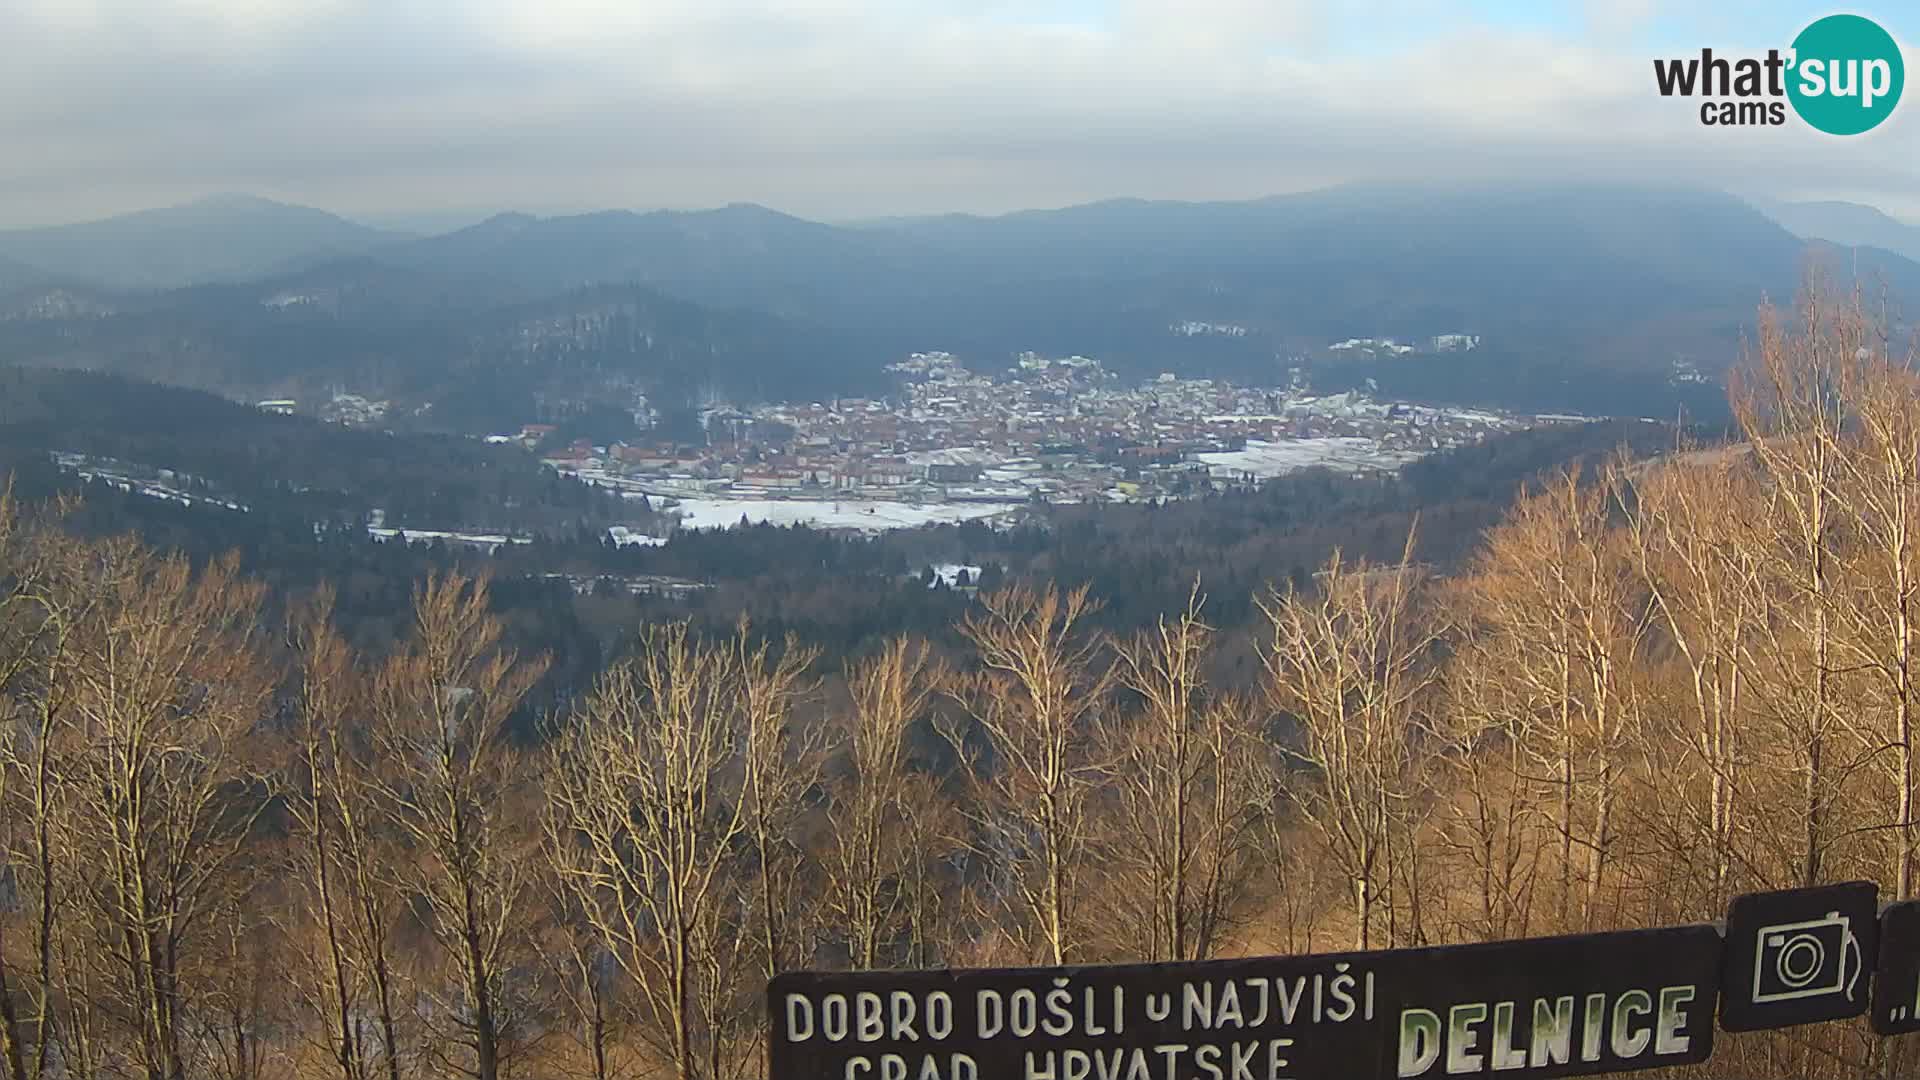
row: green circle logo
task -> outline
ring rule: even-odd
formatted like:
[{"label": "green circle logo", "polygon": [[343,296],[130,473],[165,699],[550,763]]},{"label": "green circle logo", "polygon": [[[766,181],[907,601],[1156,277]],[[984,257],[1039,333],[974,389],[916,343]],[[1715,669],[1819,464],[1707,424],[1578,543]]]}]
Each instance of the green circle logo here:
[{"label": "green circle logo", "polygon": [[1904,83],[1904,66],[1901,50],[1891,35],[1874,21],[1857,15],[1839,14],[1821,18],[1804,29],[1793,42],[1792,70],[1787,91],[1793,108],[1806,123],[1823,132],[1835,135],[1856,135],[1873,129],[1890,115],[1900,99]]}]

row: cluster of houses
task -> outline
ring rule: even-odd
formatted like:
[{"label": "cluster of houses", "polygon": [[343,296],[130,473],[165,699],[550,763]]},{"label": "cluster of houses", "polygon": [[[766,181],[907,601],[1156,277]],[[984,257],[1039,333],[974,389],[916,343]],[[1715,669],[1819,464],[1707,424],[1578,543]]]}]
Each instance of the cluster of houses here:
[{"label": "cluster of houses", "polygon": [[553,446],[554,426],[528,423],[517,436],[495,436],[534,447],[554,467],[595,482],[654,495],[906,499],[925,502],[1019,502],[1176,497],[1260,479],[1272,473],[1219,461],[1250,443],[1317,443],[1331,453],[1351,450],[1358,468],[1372,467],[1472,439],[1515,422],[1513,418],[1374,401],[1366,392],[1310,397],[1298,387],[1252,388],[1170,374],[1127,387],[1094,360],[1078,356],[1055,360],[1025,353],[999,377],[970,372],[947,353],[924,353],[892,366],[905,382],[896,400],[863,398],[765,405],[748,412],[714,409],[696,443],[644,440],[600,446],[586,439]]}]

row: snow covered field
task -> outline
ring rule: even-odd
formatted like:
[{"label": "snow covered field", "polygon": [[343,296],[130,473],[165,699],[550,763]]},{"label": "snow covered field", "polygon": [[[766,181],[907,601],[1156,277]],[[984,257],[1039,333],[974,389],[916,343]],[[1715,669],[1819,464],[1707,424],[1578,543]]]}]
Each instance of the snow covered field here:
[{"label": "snow covered field", "polygon": [[[751,523],[804,524],[826,529],[856,529],[870,532],[1004,516],[1017,508],[1008,504],[954,502],[922,504],[882,500],[783,499],[687,497],[669,512],[680,513],[684,529],[728,528],[739,524],[743,516]],[[1203,453],[1195,456],[1217,476],[1250,473],[1265,478],[1320,465],[1349,469],[1390,469],[1423,456],[1418,450],[1383,450],[1374,440],[1361,437],[1333,437],[1302,440],[1248,441],[1242,451]],[[987,478],[1029,487],[1041,479],[1022,470],[997,470]],[[1127,496],[1116,490],[1108,493],[1109,499],[1126,502]]]},{"label": "snow covered field", "polygon": [[608,538],[617,547],[642,546],[655,547],[667,544],[667,538],[632,532],[627,526],[616,525],[608,528]]},{"label": "snow covered field", "polygon": [[72,473],[83,482],[103,482],[124,492],[158,500],[174,502],[184,506],[211,506],[239,512],[250,512],[248,507],[239,503],[181,489],[172,483],[178,475],[169,469],[154,469],[139,465],[127,465],[108,459],[97,459],[79,453],[56,451],[49,456],[61,470]]},{"label": "snow covered field", "polygon": [[1380,448],[1374,440],[1362,437],[1327,437],[1301,440],[1264,441],[1248,439],[1243,450],[1200,453],[1196,459],[1208,464],[1212,473],[1250,473],[1260,478],[1272,477],[1305,468],[1320,466],[1354,469],[1391,469],[1424,456],[1420,451],[1391,451]]},{"label": "snow covered field", "polygon": [[452,544],[459,544],[481,548],[491,551],[505,544],[528,544],[532,542],[530,538],[509,536],[502,534],[479,534],[432,530],[390,528],[369,525],[368,532],[372,538],[382,541],[397,539],[407,542],[439,540]]},{"label": "snow covered field", "polygon": [[752,523],[766,522],[781,525],[804,524],[822,528],[847,528],[875,531],[985,518],[1009,512],[1008,505],[958,503],[950,504],[921,504],[868,500],[682,499],[674,510],[682,515],[682,527],[699,529],[737,526],[743,515]]}]

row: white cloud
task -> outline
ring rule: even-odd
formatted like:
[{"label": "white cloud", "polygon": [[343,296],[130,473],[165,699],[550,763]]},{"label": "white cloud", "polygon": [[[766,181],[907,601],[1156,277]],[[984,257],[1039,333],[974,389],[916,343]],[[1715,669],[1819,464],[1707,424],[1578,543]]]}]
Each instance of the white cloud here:
[{"label": "white cloud", "polygon": [[[929,0],[553,0],[412,4],[351,0],[18,0],[0,56],[0,212],[18,220],[62,220],[222,190],[251,190],[350,211],[453,208],[708,205],[744,198],[827,217],[939,209],[999,209],[1118,195],[1226,197],[1383,176],[1528,172],[1631,176],[1775,191],[1849,191],[1913,215],[1920,107],[1909,103],[1884,130],[1858,140],[1828,140],[1796,128],[1720,132],[1699,126],[1691,105],[1654,94],[1649,59],[1618,39],[1579,40],[1437,17],[1430,0],[1372,0],[1356,17],[1386,26],[1434,28],[1409,46],[1343,40],[1355,10],[1319,0],[1125,0],[1101,11]],[[1629,26],[1646,4],[1589,2],[1587,15]]]},{"label": "white cloud", "polygon": [[1586,22],[1590,31],[1604,35],[1624,35],[1642,27],[1656,14],[1657,0],[1581,0]]}]

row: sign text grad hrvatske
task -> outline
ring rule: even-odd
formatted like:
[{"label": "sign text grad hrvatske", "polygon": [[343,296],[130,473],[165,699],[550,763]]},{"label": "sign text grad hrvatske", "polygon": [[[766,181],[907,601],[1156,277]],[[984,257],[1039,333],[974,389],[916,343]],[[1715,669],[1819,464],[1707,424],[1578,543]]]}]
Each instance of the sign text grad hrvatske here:
[{"label": "sign text grad hrvatske", "polygon": [[1702,1062],[1710,1055],[1722,939],[1712,927],[1692,926],[1421,949],[1155,965],[920,972],[798,973],[778,976],[769,987],[771,1080],[1346,1080],[1483,1075],[1523,1078],[1579,1075]]}]

